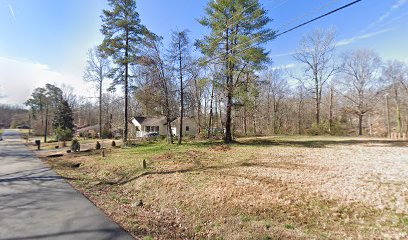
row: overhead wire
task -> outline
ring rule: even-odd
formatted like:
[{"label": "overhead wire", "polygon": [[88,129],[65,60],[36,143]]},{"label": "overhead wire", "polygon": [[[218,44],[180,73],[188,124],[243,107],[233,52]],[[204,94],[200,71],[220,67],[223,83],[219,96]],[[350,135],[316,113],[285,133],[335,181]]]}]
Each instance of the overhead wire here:
[{"label": "overhead wire", "polygon": [[[325,17],[356,4],[364,0],[356,0],[354,1],[349,3],[331,11],[321,15],[317,17],[298,25],[287,30],[283,32],[279,33],[274,36],[276,38],[281,36],[294,30],[311,23]],[[254,38],[249,40],[250,41],[235,46],[230,49],[230,51],[232,51],[239,47],[240,47],[245,44],[246,45],[250,44],[249,45],[248,47],[244,48],[244,50],[252,46],[252,44],[256,41],[261,37],[264,37],[261,35]],[[221,58],[226,56],[218,56],[210,59],[206,60],[203,64],[209,63],[210,62]],[[325,8],[329,5],[331,5],[338,0],[335,0],[330,3],[320,8]]]}]

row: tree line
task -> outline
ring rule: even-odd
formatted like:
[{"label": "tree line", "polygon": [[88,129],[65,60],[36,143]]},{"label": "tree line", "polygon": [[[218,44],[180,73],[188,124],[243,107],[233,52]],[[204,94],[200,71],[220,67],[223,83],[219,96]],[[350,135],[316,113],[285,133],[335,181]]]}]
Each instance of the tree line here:
[{"label": "tree line", "polygon": [[[359,49],[338,53],[334,30],[316,30],[303,37],[293,57],[296,66],[295,70],[273,67],[265,44],[274,39],[277,33],[268,27],[271,20],[258,0],[230,0],[208,1],[204,16],[198,22],[211,31],[194,42],[190,42],[188,30],[174,31],[169,44],[165,46],[162,38],[143,25],[136,8],[136,0],[108,0],[110,9],[103,11],[101,31],[104,37],[103,42],[89,51],[84,79],[94,83],[99,93],[97,102],[73,95],[68,89],[58,91],[50,85],[35,90],[27,104],[31,107],[32,113],[36,113],[37,124],[47,134],[47,116],[65,121],[58,116],[67,111],[78,127],[99,124],[100,137],[109,135],[115,130],[121,130],[124,143],[129,139],[129,121],[132,116],[165,116],[168,128],[176,117],[180,117],[181,130],[184,117],[195,117],[201,137],[212,137],[222,135],[226,143],[231,143],[235,136],[281,134],[327,134],[338,135],[363,134],[385,136],[394,131],[400,133],[407,132],[408,118],[406,100],[408,93],[408,69],[406,63],[395,60],[383,62],[375,51],[367,49]],[[173,143],[172,129],[168,129],[167,142]],[[182,144],[183,138],[181,131],[178,135],[178,143]]]}]

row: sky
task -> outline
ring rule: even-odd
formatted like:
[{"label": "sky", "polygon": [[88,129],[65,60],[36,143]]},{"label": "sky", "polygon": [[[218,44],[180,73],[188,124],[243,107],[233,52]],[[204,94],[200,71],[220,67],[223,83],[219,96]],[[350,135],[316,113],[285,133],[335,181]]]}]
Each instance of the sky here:
[{"label": "sky", "polygon": [[[34,89],[50,83],[60,86],[64,85],[73,87],[76,93],[85,97],[95,97],[96,93],[92,85],[83,81],[83,72],[85,67],[87,50],[102,43],[103,37],[100,31],[102,10],[109,8],[107,1],[101,0],[0,0],[0,103],[15,105],[21,105],[27,100]],[[332,28],[336,30],[337,53],[357,48],[367,48],[375,50],[384,60],[397,59],[408,63],[408,0],[364,0],[350,7],[298,29],[283,35],[265,45],[276,68],[295,68],[299,66],[293,58],[292,54],[297,48],[303,36],[316,29]],[[142,23],[155,33],[164,37],[164,43],[168,44],[172,31],[189,29],[191,42],[209,32],[196,21],[205,15],[204,10],[209,0],[137,0],[138,10]],[[264,8],[268,10],[268,16],[273,20],[268,26],[280,33],[292,27],[351,2],[353,0],[259,0]]]}]

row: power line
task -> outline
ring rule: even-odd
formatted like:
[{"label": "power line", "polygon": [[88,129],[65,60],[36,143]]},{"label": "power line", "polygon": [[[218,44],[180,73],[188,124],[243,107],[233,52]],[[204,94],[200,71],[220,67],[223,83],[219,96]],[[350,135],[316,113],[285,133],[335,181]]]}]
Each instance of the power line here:
[{"label": "power line", "polygon": [[293,19],[289,21],[281,26],[283,28],[293,23],[303,19],[306,17],[325,9],[337,2],[340,0],[333,0],[327,4],[324,5],[307,13],[306,13],[299,17]]},{"label": "power line", "polygon": [[332,14],[336,12],[351,6],[357,3],[363,1],[361,0],[357,0],[350,3],[338,8],[327,13],[319,16],[313,19],[296,26],[290,29],[278,34],[275,36],[276,38],[280,36],[285,34],[294,30],[310,23],[327,16]]},{"label": "power line", "polygon": [[[276,38],[294,30],[322,18],[349,7],[357,3],[363,1],[361,0],[356,0],[343,6],[324,14],[317,17],[313,19],[298,25],[292,28],[281,33],[275,35],[275,39]],[[240,44],[231,48],[230,51],[235,49],[243,45],[250,45],[243,49],[244,50],[252,46],[253,43],[263,36],[261,35]],[[219,59],[224,57],[226,56],[217,56],[203,62],[203,64],[205,64],[214,60]],[[321,9],[326,7],[328,5],[321,7]],[[327,4],[330,5],[331,3]]]}]

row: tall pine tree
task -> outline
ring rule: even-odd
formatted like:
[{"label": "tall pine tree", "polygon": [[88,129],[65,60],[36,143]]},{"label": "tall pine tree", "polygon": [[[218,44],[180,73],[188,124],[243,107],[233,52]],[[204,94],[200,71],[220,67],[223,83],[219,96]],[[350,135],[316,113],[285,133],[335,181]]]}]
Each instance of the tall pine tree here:
[{"label": "tall pine tree", "polygon": [[117,67],[112,70],[112,77],[114,81],[114,84],[123,84],[124,88],[124,119],[123,140],[126,144],[128,137],[128,107],[129,85],[129,69],[130,65],[136,62],[136,59],[139,52],[139,47],[142,41],[144,32],[147,30],[141,23],[138,12],[136,10],[136,0],[109,0],[108,3],[112,10],[103,10],[101,32],[104,36],[104,39],[100,47],[103,53],[112,58]]},{"label": "tall pine tree", "polygon": [[269,60],[263,45],[274,38],[275,32],[267,28],[267,24],[272,20],[266,16],[266,11],[260,4],[258,0],[210,0],[206,9],[206,16],[199,21],[202,25],[211,29],[211,33],[197,43],[204,55],[211,59],[222,63],[223,69],[221,84],[226,91],[227,101],[226,107],[225,142],[228,143],[232,142],[232,131],[231,131],[233,99],[236,86],[242,79],[245,72],[260,67]]}]

